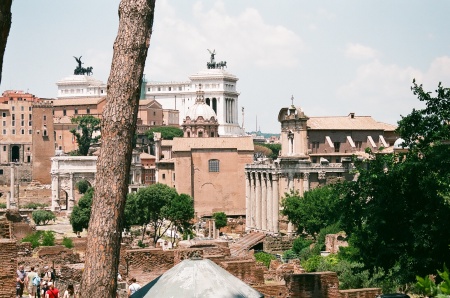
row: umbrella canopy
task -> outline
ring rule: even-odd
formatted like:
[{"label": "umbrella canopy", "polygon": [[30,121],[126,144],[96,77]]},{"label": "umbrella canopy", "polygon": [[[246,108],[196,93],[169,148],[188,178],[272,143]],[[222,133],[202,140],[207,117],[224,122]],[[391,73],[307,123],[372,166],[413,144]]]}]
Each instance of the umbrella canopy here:
[{"label": "umbrella canopy", "polygon": [[260,293],[210,260],[208,259],[188,259],[181,262],[160,276],[143,287],[131,296],[133,298],[148,298],[152,297],[167,298],[175,297],[196,298],[211,297],[222,298],[259,298],[265,296]]}]

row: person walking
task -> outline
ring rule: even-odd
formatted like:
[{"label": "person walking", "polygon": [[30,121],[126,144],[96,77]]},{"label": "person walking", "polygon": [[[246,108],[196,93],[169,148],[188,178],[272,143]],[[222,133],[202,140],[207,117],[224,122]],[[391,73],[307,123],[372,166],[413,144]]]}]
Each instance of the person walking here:
[{"label": "person walking", "polygon": [[18,270],[16,272],[17,275],[16,280],[16,297],[18,298],[22,298],[24,287],[27,286],[27,275],[25,271],[24,270],[24,266],[22,265],[20,265]]},{"label": "person walking", "polygon": [[38,286],[40,286],[40,278],[36,271],[35,270],[34,266],[31,266],[30,270],[32,270],[27,274],[28,288],[29,298],[35,298],[37,294]]},{"label": "person walking", "polygon": [[134,277],[130,279],[130,284],[128,290],[128,297],[132,297],[130,296],[132,295],[142,287],[137,283],[136,284],[136,279]]},{"label": "person walking", "polygon": [[45,298],[60,298],[59,291],[54,285],[53,282],[47,282],[48,286],[48,289],[47,289]]},{"label": "person walking", "polygon": [[63,298],[75,298],[75,294],[74,287],[72,284],[69,284],[67,289],[64,293]]}]

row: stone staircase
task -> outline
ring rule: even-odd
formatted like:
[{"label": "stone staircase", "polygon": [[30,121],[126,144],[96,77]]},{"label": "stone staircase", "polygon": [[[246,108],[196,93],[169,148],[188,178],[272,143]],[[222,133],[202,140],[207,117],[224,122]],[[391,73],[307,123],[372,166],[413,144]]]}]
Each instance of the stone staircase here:
[{"label": "stone staircase", "polygon": [[230,250],[231,256],[240,257],[245,256],[249,249],[255,245],[261,242],[267,236],[263,233],[258,232],[254,232],[248,234],[241,238],[237,241],[229,246]]}]

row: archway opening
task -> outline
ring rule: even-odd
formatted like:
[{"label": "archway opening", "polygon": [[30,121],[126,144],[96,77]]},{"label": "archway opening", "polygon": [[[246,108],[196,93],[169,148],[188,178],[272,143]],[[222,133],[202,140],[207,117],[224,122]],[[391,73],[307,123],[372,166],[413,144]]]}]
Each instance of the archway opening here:
[{"label": "archway opening", "polygon": [[66,191],[64,190],[60,190],[59,197],[59,202],[60,210],[67,210],[68,202],[68,195]]},{"label": "archway opening", "polygon": [[20,156],[20,147],[16,145],[14,145],[13,147],[12,145],[11,152],[11,162],[19,162]]}]

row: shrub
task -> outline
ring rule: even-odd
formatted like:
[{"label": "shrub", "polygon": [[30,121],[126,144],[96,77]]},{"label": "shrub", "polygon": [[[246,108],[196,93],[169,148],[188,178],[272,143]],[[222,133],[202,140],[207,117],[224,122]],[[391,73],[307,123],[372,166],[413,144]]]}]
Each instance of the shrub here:
[{"label": "shrub", "polygon": [[74,247],[72,239],[67,237],[63,237],[62,244],[64,246],[67,248],[69,248],[69,249]]},{"label": "shrub", "polygon": [[20,241],[23,242],[30,242],[32,246],[32,248],[35,248],[41,246],[54,246],[55,240],[54,232],[52,231],[36,231],[36,232],[29,234]]},{"label": "shrub", "polygon": [[49,223],[48,222],[52,220],[54,221],[56,218],[55,214],[53,212],[46,210],[38,210],[32,212],[32,218],[36,225],[41,225],[41,224],[45,225]]},{"label": "shrub", "polygon": [[78,190],[80,194],[85,194],[89,188],[90,186],[88,181],[84,179],[82,180],[81,180],[76,183],[76,187]]},{"label": "shrub", "polygon": [[215,224],[216,228],[220,230],[221,228],[226,226],[227,224],[227,217],[225,213],[223,212],[217,212],[212,215],[212,216],[215,221]]},{"label": "shrub", "polygon": [[139,247],[144,248],[145,248],[145,244],[141,241],[143,240],[139,240],[137,244]]},{"label": "shrub", "polygon": [[44,231],[42,235],[42,239],[41,246],[54,246],[55,244],[55,236],[53,231]]},{"label": "shrub", "polygon": [[6,207],[6,203],[0,203],[0,209],[6,209],[7,205]]},{"label": "shrub", "polygon": [[273,255],[265,252],[257,252],[259,253],[255,253],[254,256],[257,262],[261,262],[262,263],[268,268],[269,268],[270,262],[271,260],[275,260],[277,258]]},{"label": "shrub", "polygon": [[31,202],[29,203],[28,203],[22,206],[22,208],[29,209],[34,209],[43,208],[48,206],[48,204],[39,203]]}]

